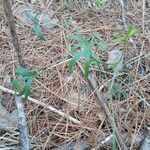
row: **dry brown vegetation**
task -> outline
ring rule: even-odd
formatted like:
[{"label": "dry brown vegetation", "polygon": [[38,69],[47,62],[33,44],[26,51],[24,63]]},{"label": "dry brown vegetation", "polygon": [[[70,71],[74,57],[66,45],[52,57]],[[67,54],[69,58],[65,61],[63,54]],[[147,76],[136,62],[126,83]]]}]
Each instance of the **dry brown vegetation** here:
[{"label": "dry brown vegetation", "polygon": [[[95,32],[102,34],[108,46],[108,52],[119,46],[112,42],[112,37],[115,32],[119,32],[123,35],[125,33],[123,25],[121,23],[121,14],[119,2],[114,0],[109,1],[101,6],[91,6],[85,1],[58,0],[51,1],[42,0],[33,4],[18,0],[14,0],[12,7],[20,45],[26,65],[26,68],[40,72],[40,76],[34,81],[33,88],[31,96],[43,104],[30,101],[25,101],[28,128],[31,140],[31,149],[52,149],[60,147],[61,150],[63,144],[74,141],[77,144],[75,149],[79,149],[78,145],[81,141],[87,145],[88,149],[112,149],[112,126],[109,122],[108,118],[104,115],[101,105],[97,101],[97,97],[95,94],[95,89],[92,89],[88,81],[83,77],[80,67],[76,66],[75,73],[71,74],[68,70],[68,60],[72,57],[69,50],[70,44],[68,40],[68,35],[75,34],[77,30],[83,35],[87,36],[89,34]],[[150,41],[150,3],[145,0],[128,0],[125,6],[127,24],[132,26],[138,29],[138,33],[134,36],[133,40],[135,48],[131,42],[125,52],[124,67],[123,75],[118,77],[117,82],[121,88],[121,96],[115,96],[112,102],[108,101],[107,103],[110,109],[115,111],[115,121],[118,129],[127,147],[131,150],[137,149],[138,150],[150,126],[150,75],[149,69],[150,65],[149,55]],[[1,5],[0,14],[0,85],[12,89],[10,82],[15,76],[15,70],[18,65],[18,62],[11,38],[5,15]],[[56,25],[49,29],[41,27],[45,37],[45,41],[38,40],[34,34],[32,24],[25,21],[19,13],[19,7],[26,6],[44,13],[49,9],[55,11],[51,19],[58,19]],[[14,131],[5,131],[1,128],[1,135],[0,149],[8,148],[9,149],[19,149],[19,139],[17,125]],[[100,86],[99,92],[103,100],[108,90],[112,73],[102,67],[101,70],[91,72]],[[8,112],[12,112],[15,108],[14,101],[14,96],[8,93],[0,91],[0,97],[2,105]],[[47,108],[51,106],[65,113],[65,118]],[[80,122],[76,124],[68,118],[69,115]],[[97,54],[106,60],[108,55]],[[109,141],[105,141],[107,137],[111,137]],[[124,92],[127,96],[122,96]],[[126,67],[130,65],[130,68]],[[103,78],[99,77],[103,75]]]}]

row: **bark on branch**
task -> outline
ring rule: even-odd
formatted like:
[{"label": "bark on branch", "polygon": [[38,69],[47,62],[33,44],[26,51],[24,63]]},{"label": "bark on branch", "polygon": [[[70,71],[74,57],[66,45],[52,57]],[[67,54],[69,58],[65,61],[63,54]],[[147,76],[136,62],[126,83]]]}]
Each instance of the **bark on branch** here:
[{"label": "bark on branch", "polygon": [[[18,58],[18,63],[19,61],[20,66],[25,68],[25,64],[23,58],[23,57],[20,46],[18,41],[17,32],[16,34],[16,29],[14,21],[11,7],[10,0],[3,0],[3,4],[6,17],[8,21],[8,24],[9,26],[12,39],[13,45],[17,54]],[[29,150],[29,145],[28,130],[26,121],[25,110],[24,105],[22,101],[22,97],[18,97],[16,96],[15,100],[18,111],[19,123],[20,136],[21,142],[21,149],[24,150]]]}]

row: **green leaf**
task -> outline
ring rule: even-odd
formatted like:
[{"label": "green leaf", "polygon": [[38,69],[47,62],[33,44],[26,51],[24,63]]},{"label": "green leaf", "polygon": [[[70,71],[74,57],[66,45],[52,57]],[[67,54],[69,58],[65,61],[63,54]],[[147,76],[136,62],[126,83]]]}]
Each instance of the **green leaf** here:
[{"label": "green leaf", "polygon": [[16,89],[22,89],[24,85],[23,86],[22,80],[24,83],[25,78],[23,77],[19,77],[21,78],[17,78],[12,81],[12,86]]},{"label": "green leaf", "polygon": [[125,35],[124,40],[123,38],[124,42],[126,42],[127,43],[130,39],[131,38],[134,36],[137,31],[136,29],[130,26],[129,26]]},{"label": "green leaf", "polygon": [[115,33],[113,37],[113,41],[119,43],[121,43],[123,39],[122,38],[120,34],[119,33]]},{"label": "green leaf", "polygon": [[16,75],[20,75],[24,77],[29,77],[27,76],[31,77],[35,77],[39,75],[38,74],[36,71],[30,71],[24,68],[20,67],[16,69]]},{"label": "green leaf", "polygon": [[95,44],[99,44],[103,50],[107,48],[106,47],[104,40],[103,41],[101,37],[95,38],[96,37],[91,37],[86,39],[82,36],[80,35],[82,34],[77,33],[76,35],[72,36],[71,35],[71,39],[76,41],[76,44],[71,48],[73,53],[72,52],[72,57],[73,57],[69,62],[68,67],[71,72],[72,72],[74,67],[76,63],[82,59],[83,60],[84,68],[84,77],[86,78],[88,77],[90,68],[93,62],[97,62],[97,64],[102,63],[102,62],[99,58],[92,50],[92,49]]},{"label": "green leaf", "polygon": [[[72,72],[74,67],[78,60],[74,58],[72,58],[69,63],[68,66],[70,72]],[[79,57],[78,59],[80,59]]]},{"label": "green leaf", "polygon": [[73,54],[74,57],[69,61],[68,69],[69,67],[70,72],[72,72],[75,65],[80,59],[86,57],[86,51],[82,50],[83,51],[75,52]]},{"label": "green leaf", "polygon": [[107,45],[105,41],[103,39],[99,34],[96,34],[93,39],[95,45],[96,43],[98,47],[98,48],[103,51],[106,51],[107,49]]},{"label": "green leaf", "polygon": [[71,36],[71,39],[73,39],[77,41],[78,41],[79,44],[83,46],[86,45],[84,44],[88,42],[81,36],[82,35],[78,33],[75,35]]},{"label": "green leaf", "polygon": [[32,22],[34,24],[39,24],[39,20],[37,19],[37,15],[33,13],[33,12],[29,10],[30,11],[26,11],[25,14],[28,20]]},{"label": "green leaf", "polygon": [[95,4],[97,5],[101,5],[108,1],[109,0],[95,0]]},{"label": "green leaf", "polygon": [[88,78],[90,71],[90,67],[91,61],[89,60],[87,60],[84,65],[84,77],[87,78]]},{"label": "green leaf", "polygon": [[100,63],[100,59],[94,52],[90,52],[92,53],[90,54],[92,59]]},{"label": "green leaf", "polygon": [[34,27],[34,31],[36,35],[39,40],[44,40],[44,33],[43,33],[39,24],[35,24]]},{"label": "green leaf", "polygon": [[26,100],[31,93],[31,88],[32,78],[29,78],[25,83],[23,87],[21,93],[20,91],[19,95],[25,95],[25,98]]},{"label": "green leaf", "polygon": [[18,95],[20,96],[24,95],[26,100],[27,98],[31,93],[31,85],[34,78],[38,76],[38,73],[34,71],[30,71],[24,68],[20,68],[22,67],[16,69],[16,75],[20,75],[21,76],[17,78],[12,81],[12,85],[15,90],[15,91],[19,93]]}]

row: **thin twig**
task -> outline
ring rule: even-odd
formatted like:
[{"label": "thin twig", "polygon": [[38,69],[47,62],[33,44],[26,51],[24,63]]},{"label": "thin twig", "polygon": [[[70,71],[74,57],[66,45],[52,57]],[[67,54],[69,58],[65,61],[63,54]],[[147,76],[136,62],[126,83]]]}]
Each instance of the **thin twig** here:
[{"label": "thin twig", "polygon": [[[101,105],[104,113],[104,115],[106,115],[110,124],[112,124],[113,120],[112,119],[112,115],[107,105],[103,99],[102,99],[101,95],[100,95],[98,90],[97,89],[97,83],[94,78],[90,77],[88,79],[92,87],[95,91],[96,95],[98,99],[99,104]],[[124,141],[121,136],[120,132],[118,130],[116,125],[115,124],[113,125],[115,129],[114,129],[116,133],[116,137],[117,139],[118,145],[121,149],[122,150],[127,150],[127,148],[124,142]]]},{"label": "thin twig", "polygon": [[18,63],[19,61],[20,66],[25,67],[25,65],[23,57],[20,46],[18,41],[17,32],[16,34],[16,29],[14,21],[11,7],[10,0],[3,0],[3,3],[4,9],[8,23],[10,30],[10,31],[12,38],[13,45],[17,54],[18,58]]},{"label": "thin twig", "polygon": [[[113,120],[112,115],[108,107],[106,102],[104,101],[102,97],[99,93],[99,91],[97,87],[99,87],[99,86],[94,77],[93,76],[89,76],[88,79],[89,82],[94,90],[96,95],[98,99],[98,103],[102,106],[103,113],[105,117],[106,116],[107,117],[110,124],[112,124]],[[115,136],[118,143],[118,147],[122,150],[127,150],[127,148],[124,142],[124,140],[123,140],[121,135],[119,131],[118,130],[118,129],[115,123],[114,124],[113,126],[116,134]],[[80,63],[78,63],[79,66],[82,72],[83,72],[83,69]]]},{"label": "thin twig", "polygon": [[143,0],[142,3],[143,3],[142,6],[143,11],[142,14],[142,30],[144,35],[145,31],[145,0]]},{"label": "thin twig", "polygon": [[125,11],[124,0],[120,0],[121,9],[121,13],[123,24],[126,31],[127,29],[127,25],[125,15]]},{"label": "thin twig", "polygon": [[[68,118],[68,119],[74,123],[79,124],[80,124],[82,123],[78,120],[68,115],[67,115],[61,111],[55,108],[40,101],[32,98],[30,97],[28,97],[28,100],[32,102],[42,106],[56,113],[62,117]],[[12,90],[4,87],[2,86],[0,86],[0,90],[2,90],[4,92],[9,93],[15,95],[16,94],[15,91]],[[23,95],[22,97],[24,97]]]}]

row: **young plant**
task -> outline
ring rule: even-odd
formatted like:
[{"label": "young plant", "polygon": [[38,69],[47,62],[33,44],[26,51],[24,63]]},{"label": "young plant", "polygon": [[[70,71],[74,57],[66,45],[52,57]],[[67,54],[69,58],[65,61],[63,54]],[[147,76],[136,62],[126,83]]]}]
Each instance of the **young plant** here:
[{"label": "young plant", "polygon": [[15,90],[15,91],[19,93],[18,96],[20,96],[24,95],[26,100],[31,93],[31,86],[33,79],[37,77],[38,75],[38,73],[34,71],[30,71],[26,69],[19,67],[21,68],[17,68],[16,71],[16,75],[18,75],[20,76],[12,81],[12,85]]},{"label": "young plant", "polygon": [[42,31],[39,20],[37,19],[37,15],[34,14],[30,11],[26,11],[25,14],[28,20],[32,22],[34,27],[33,28],[34,31],[36,35],[39,40],[44,40],[44,33]]},{"label": "young plant", "polygon": [[99,36],[98,35],[89,37],[89,38],[86,39],[79,33],[73,36],[72,35],[72,39],[76,41],[77,43],[73,45],[71,49],[73,58],[70,61],[68,67],[71,72],[72,72],[75,65],[78,61],[82,59],[83,60],[84,68],[84,76],[86,79],[89,75],[90,71],[90,69],[92,65],[93,64],[97,65],[105,63],[96,55],[96,53],[92,50],[95,45],[97,45],[100,50],[106,51],[107,46],[106,45],[105,41]]},{"label": "young plant", "polygon": [[123,47],[126,47],[128,44],[130,40],[137,32],[138,31],[134,28],[130,26],[129,26],[124,36],[123,36],[118,33],[117,32],[114,36],[114,41],[120,44],[123,44]]}]

